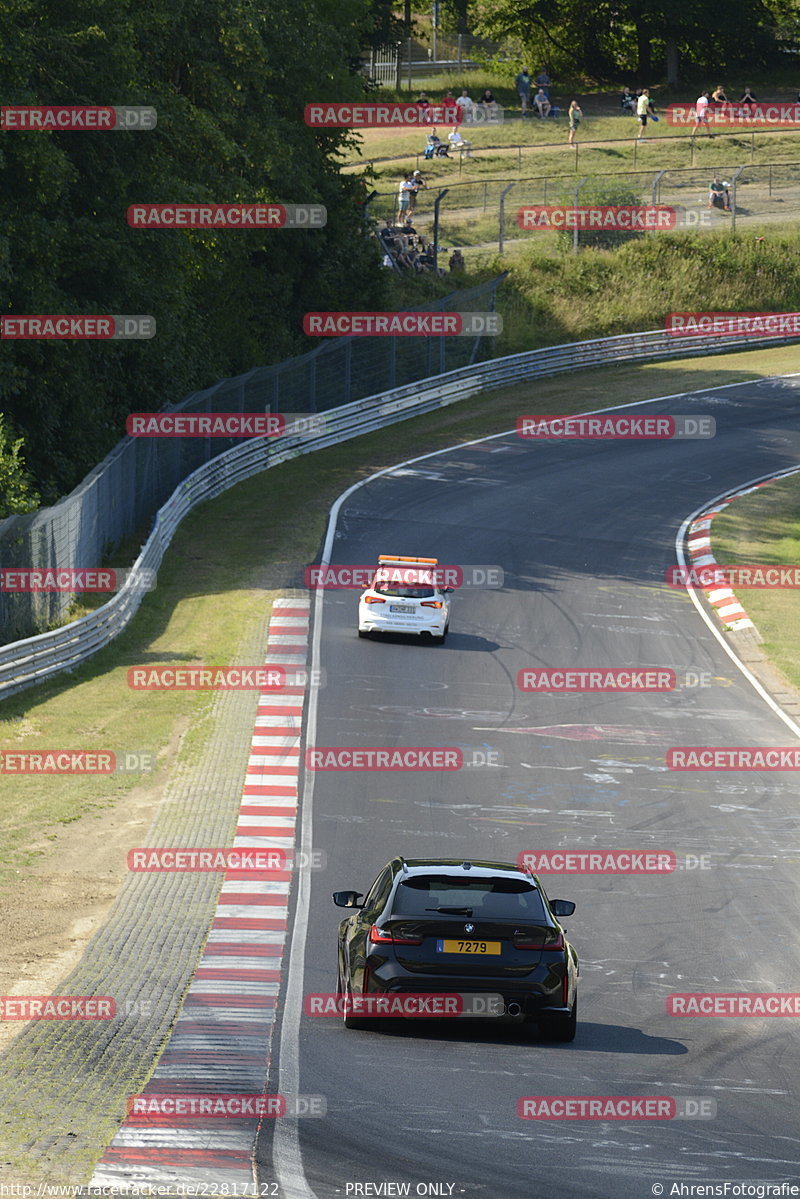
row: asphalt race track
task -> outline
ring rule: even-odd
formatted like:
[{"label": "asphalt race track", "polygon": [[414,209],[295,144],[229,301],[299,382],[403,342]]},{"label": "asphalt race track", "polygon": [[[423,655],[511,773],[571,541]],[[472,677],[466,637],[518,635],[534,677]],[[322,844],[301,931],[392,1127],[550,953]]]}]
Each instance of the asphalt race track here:
[{"label": "asphalt race track", "polygon": [[[444,563],[501,565],[506,577],[502,590],[460,590],[454,595],[450,637],[443,648],[396,638],[369,642],[356,637],[356,592],[327,591],[316,609],[319,661],[327,674],[306,743],[321,746],[452,746],[498,753],[504,765],[449,772],[318,772],[304,794],[304,842],[327,853],[327,869],[308,874],[308,928],[302,896],[296,915],[288,1013],[276,1041],[271,1084],[295,1080],[302,1093],[326,1096],[327,1117],[297,1121],[298,1136],[267,1121],[258,1146],[259,1179],[282,1177],[293,1197],[417,1193],[496,1199],[547,1196],[624,1199],[671,1193],[672,1184],[798,1182],[797,1027],[793,1018],[678,1018],[665,1014],[665,997],[672,992],[800,992],[800,952],[797,933],[798,785],[792,773],[674,773],[664,767],[669,746],[796,745],[793,734],[743,677],[686,596],[663,582],[675,558],[675,535],[688,514],[723,491],[800,461],[800,378],[725,387],[631,409],[649,414],[711,414],[718,423],[714,440],[523,443],[512,433],[397,469],[357,489],[341,506],[331,561],[370,564],[380,552],[435,555]],[[519,1027],[485,1022],[392,1022],[379,1031],[347,1031],[338,1019],[297,1018],[297,995],[335,990],[336,929],[343,914],[329,899],[333,889],[366,888],[392,855],[514,861],[521,849],[670,849],[697,867],[663,875],[542,876],[550,896],[577,901],[576,914],[565,922],[583,964],[578,1036],[573,1044],[557,1045]],[[516,689],[517,672],[526,666],[663,666],[708,676],[709,686],[683,686],[668,694],[527,694]],[[628,1122],[523,1120],[516,1113],[521,1096],[667,1096],[717,1101],[715,1118]]]}]

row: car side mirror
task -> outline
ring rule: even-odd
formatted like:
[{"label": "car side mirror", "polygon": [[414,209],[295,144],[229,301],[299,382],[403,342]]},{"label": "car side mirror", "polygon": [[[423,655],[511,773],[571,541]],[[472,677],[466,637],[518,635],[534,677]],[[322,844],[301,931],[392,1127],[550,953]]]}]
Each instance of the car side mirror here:
[{"label": "car side mirror", "polygon": [[453,593],[454,589],[455,588],[447,586],[441,588],[442,594],[449,594]]},{"label": "car side mirror", "polygon": [[576,906],[574,902],[559,899],[550,901],[550,906],[555,916],[560,917],[567,917],[573,914]]},{"label": "car side mirror", "polygon": [[332,894],[333,901],[338,906],[346,908],[362,908],[364,905],[358,902],[364,893],[348,890],[338,891]]}]

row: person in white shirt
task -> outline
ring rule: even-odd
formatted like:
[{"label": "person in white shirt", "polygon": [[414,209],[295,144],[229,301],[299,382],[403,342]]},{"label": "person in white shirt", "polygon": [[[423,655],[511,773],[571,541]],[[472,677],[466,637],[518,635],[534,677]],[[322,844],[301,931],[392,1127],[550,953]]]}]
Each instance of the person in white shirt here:
[{"label": "person in white shirt", "polygon": [[471,153],[472,143],[462,138],[458,126],[454,126],[448,137],[448,141],[453,150],[466,151],[467,158],[471,157]]},{"label": "person in white shirt", "polygon": [[474,108],[474,103],[469,96],[467,89],[463,89],[460,96],[454,101],[462,111],[462,118],[465,123],[471,122]]},{"label": "person in white shirt", "polygon": [[695,110],[695,124],[692,131],[692,137],[696,134],[701,125],[705,127],[708,135],[711,136],[708,117],[708,110],[710,102],[708,91],[704,91],[696,101]]}]

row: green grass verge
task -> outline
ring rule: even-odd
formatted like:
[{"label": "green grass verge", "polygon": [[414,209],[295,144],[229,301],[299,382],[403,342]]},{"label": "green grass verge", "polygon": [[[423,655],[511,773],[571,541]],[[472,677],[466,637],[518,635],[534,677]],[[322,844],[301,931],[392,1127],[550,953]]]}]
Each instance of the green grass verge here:
[{"label": "green grass verge", "polygon": [[[718,561],[726,565],[745,564],[784,565],[800,563],[800,476],[796,475],[768,485],[730,505],[712,523],[712,550]],[[790,589],[749,589],[736,594],[763,638],[763,650],[773,664],[795,688],[800,689],[800,592]]]},{"label": "green grass verge", "polygon": [[[347,485],[381,467],[442,446],[511,428],[519,414],[585,411],[609,395],[634,400],[756,378],[794,369],[798,353],[790,347],[643,366],[596,369],[512,387],[461,403],[276,468],[242,484],[192,514],[182,525],[159,571],[157,590],[147,595],[131,627],[108,648],[76,670],[0,704],[0,741],[3,749],[148,749],[159,754],[161,774],[147,782],[157,787],[170,767],[167,750],[187,720],[194,729],[181,752],[190,752],[204,734],[202,718],[209,706],[208,695],[176,692],[133,692],[126,686],[127,667],[142,664],[228,664],[262,621],[279,587],[298,582],[304,565],[315,559],[331,502]],[[126,797],[141,780],[136,776],[82,776],[51,778],[0,775],[0,880],[7,902],[14,902],[9,883],[46,864],[52,830],[72,823],[84,839],[87,862],[92,855],[92,812],[113,807],[125,821]]]}]

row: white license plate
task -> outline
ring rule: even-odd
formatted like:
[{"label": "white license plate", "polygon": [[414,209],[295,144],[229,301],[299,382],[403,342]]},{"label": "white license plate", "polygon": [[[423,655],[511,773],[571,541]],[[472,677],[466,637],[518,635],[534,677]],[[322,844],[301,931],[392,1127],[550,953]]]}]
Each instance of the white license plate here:
[{"label": "white license plate", "polygon": [[415,614],[416,610],[414,606],[390,605],[389,608],[390,613],[405,615]]}]

